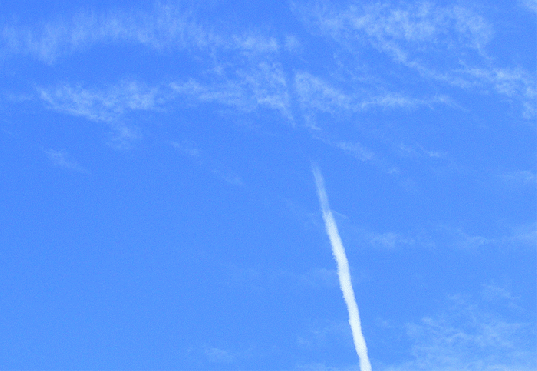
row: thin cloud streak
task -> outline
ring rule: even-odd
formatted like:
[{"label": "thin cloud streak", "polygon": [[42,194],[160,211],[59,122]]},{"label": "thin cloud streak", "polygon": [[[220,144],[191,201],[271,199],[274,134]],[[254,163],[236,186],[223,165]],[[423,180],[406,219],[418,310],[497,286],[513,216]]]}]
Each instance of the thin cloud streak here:
[{"label": "thin cloud streak", "polygon": [[[308,28],[332,39],[351,55],[358,56],[363,54],[367,45],[387,56],[395,63],[404,66],[420,75],[426,81],[436,81],[467,90],[473,89],[487,95],[491,90],[500,96],[516,100],[521,104],[523,118],[533,119],[537,113],[535,99],[537,93],[535,87],[535,74],[522,67],[510,67],[494,66],[492,58],[488,55],[489,45],[495,34],[492,23],[469,7],[455,6],[438,6],[428,2],[406,5],[398,5],[389,1],[368,5],[353,4],[341,8],[329,1],[314,1],[307,7],[296,6],[296,11]],[[373,100],[370,104],[385,106],[405,107],[414,102],[405,97],[389,96],[383,101],[382,97]],[[535,0],[519,0],[529,10],[536,10]],[[439,97],[438,101],[450,103],[446,97]],[[368,101],[361,107],[366,109]]]},{"label": "thin cloud streak", "polygon": [[87,173],[88,171],[81,166],[73,159],[71,157],[67,152],[63,150],[59,151],[51,149],[45,151],[46,155],[55,166],[66,169],[71,170],[82,173]]},{"label": "thin cloud streak", "polygon": [[81,116],[93,121],[112,122],[125,113],[137,110],[158,110],[167,98],[166,93],[171,96],[170,92],[165,92],[160,91],[159,87],[146,87],[145,84],[134,81],[122,81],[121,83],[106,89],[89,89],[78,86],[72,86],[68,84],[61,85],[54,88],[38,88],[38,92],[41,99],[51,108],[55,110],[77,116]]},{"label": "thin cloud streak", "polygon": [[235,35],[209,30],[197,21],[195,14],[184,7],[158,4],[145,11],[120,11],[103,13],[91,12],[80,12],[69,18],[55,21],[51,20],[38,27],[32,27],[16,24],[8,24],[0,25],[0,56],[6,57],[19,54],[32,56],[43,62],[52,65],[61,57],[77,52],[83,52],[98,44],[112,44],[125,43],[144,46],[158,50],[189,49],[208,50],[216,47],[240,52],[247,55],[258,54],[270,54],[278,51],[280,46],[274,38],[261,36],[250,32]]},{"label": "thin cloud streak", "polygon": [[332,247],[332,251],[337,263],[340,286],[349,312],[349,321],[353,337],[355,348],[360,360],[360,371],[371,371],[372,369],[367,353],[367,349],[361,326],[359,315],[359,311],[352,286],[348,261],[346,257],[344,249],[337,227],[335,220],[329,207],[328,197],[326,192],[322,175],[319,168],[314,164],[312,170],[315,178],[318,195],[326,228]]}]

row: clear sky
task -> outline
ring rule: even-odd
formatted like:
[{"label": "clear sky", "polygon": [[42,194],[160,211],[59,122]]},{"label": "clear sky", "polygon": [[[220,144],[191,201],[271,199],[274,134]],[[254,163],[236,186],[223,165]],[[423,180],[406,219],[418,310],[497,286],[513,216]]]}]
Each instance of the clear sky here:
[{"label": "clear sky", "polygon": [[317,191],[313,168],[318,166],[345,251],[371,365],[374,371],[531,371],[537,370],[537,170],[537,72],[537,4],[534,0],[486,1],[212,0],[208,1],[8,0],[0,3],[0,369],[102,369],[358,371],[360,366]]}]

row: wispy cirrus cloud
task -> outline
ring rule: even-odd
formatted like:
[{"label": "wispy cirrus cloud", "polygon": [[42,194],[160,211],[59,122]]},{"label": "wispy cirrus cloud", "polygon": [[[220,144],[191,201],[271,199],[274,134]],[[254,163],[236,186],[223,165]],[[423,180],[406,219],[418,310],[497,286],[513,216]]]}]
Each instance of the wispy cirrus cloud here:
[{"label": "wispy cirrus cloud", "polygon": [[394,231],[385,231],[374,230],[361,225],[353,224],[350,219],[340,214],[339,223],[346,236],[354,244],[375,249],[406,249],[410,247],[425,247],[421,237],[416,233],[402,233]]},{"label": "wispy cirrus cloud", "polygon": [[[372,4],[360,4],[352,1],[346,5],[336,5],[330,2],[314,2],[307,7],[295,5],[297,11],[312,31],[327,36],[339,44],[350,54],[359,55],[372,48],[381,54],[386,55],[393,61],[416,73],[424,80],[444,83],[466,89],[476,89],[484,93],[491,90],[498,94],[521,102],[524,118],[536,117],[536,78],[534,74],[518,66],[514,67],[494,66],[487,52],[487,46],[494,37],[494,30],[491,22],[471,8],[458,5],[450,6],[440,6],[430,2],[424,2],[404,4],[389,2],[379,2]],[[385,103],[406,104],[410,103],[402,99],[389,99]]]},{"label": "wispy cirrus cloud", "polygon": [[86,88],[79,85],[72,86],[68,84],[61,85],[51,88],[38,88],[39,96],[51,109],[77,116],[82,116],[90,120],[95,121],[110,122],[115,120],[120,116],[128,112],[136,110],[154,110],[159,108],[159,104],[164,100],[164,97],[157,87],[150,88],[136,81],[124,81],[114,86],[110,86],[104,89]]},{"label": "wispy cirrus cloud", "polygon": [[247,69],[240,68],[234,72],[232,76],[221,76],[212,73],[208,78],[198,79],[190,78],[184,81],[173,81],[151,86],[136,80],[125,80],[100,88],[93,87],[87,88],[79,84],[62,84],[55,87],[38,87],[38,95],[46,103],[49,108],[72,115],[81,116],[93,121],[111,122],[128,113],[139,110],[152,111],[159,111],[183,105],[186,97],[194,104],[210,102],[232,107],[240,111],[250,112],[261,109],[266,109],[279,112],[284,119],[288,121],[292,120],[289,104],[289,95],[282,67],[279,63],[260,62]]},{"label": "wispy cirrus cloud", "polygon": [[522,249],[530,251],[534,248],[537,242],[537,227],[535,221],[527,223],[522,223],[510,226],[508,225],[503,226],[501,234],[493,236],[486,234],[476,234],[470,233],[460,226],[440,225],[430,231],[427,239],[432,245],[444,246],[453,248],[468,249],[497,248],[504,249]]},{"label": "wispy cirrus cloud", "polygon": [[215,76],[207,81],[201,81],[192,79],[182,82],[171,82],[169,85],[174,92],[181,95],[190,97],[199,102],[213,102],[233,107],[242,111],[252,111],[263,108],[278,111],[287,121],[292,119],[289,106],[289,95],[286,81],[281,64],[277,63],[261,62],[257,64],[250,65],[248,69],[242,68],[237,69],[232,76]]},{"label": "wispy cirrus cloud", "polygon": [[528,223],[517,225],[511,228],[509,234],[501,239],[501,242],[509,246],[531,249],[533,249],[537,243],[537,222],[533,221]]},{"label": "wispy cirrus cloud", "polygon": [[535,187],[537,184],[537,175],[534,171],[526,170],[520,170],[518,171],[514,171],[506,172],[500,175],[500,177],[503,181],[509,185],[518,187],[523,186],[528,186]]},{"label": "wispy cirrus cloud", "polygon": [[333,144],[338,148],[358,159],[365,162],[373,159],[375,155],[372,151],[361,144],[362,143],[354,142],[338,141]]},{"label": "wispy cirrus cloud", "polygon": [[168,7],[158,7],[155,12],[147,14],[131,12],[125,12],[93,13],[81,12],[69,18],[64,18],[46,22],[36,27],[32,27],[20,25],[5,25],[2,31],[3,49],[3,54],[27,54],[47,63],[52,63],[59,57],[84,50],[98,43],[134,42],[158,48],[171,43],[183,47],[187,44],[193,44],[201,46],[207,45],[209,37],[192,19],[191,15],[183,12],[178,12]]},{"label": "wispy cirrus cloud", "polygon": [[498,300],[507,301],[509,307],[514,308],[519,308],[514,302],[519,298],[513,296],[511,292],[507,288],[494,284],[484,284],[482,290],[481,294],[483,298],[488,301],[494,301]]},{"label": "wispy cirrus cloud", "polygon": [[371,87],[371,90],[357,89],[343,89],[329,83],[325,80],[308,72],[302,71],[298,71],[295,77],[295,84],[297,96],[300,103],[305,111],[310,110],[333,114],[349,112],[359,112],[377,108],[415,108],[419,106],[429,106],[433,104],[444,103],[449,103],[451,99],[446,96],[435,96],[427,98],[416,98],[402,93],[392,92],[383,92],[376,88]]},{"label": "wispy cirrus cloud", "polygon": [[385,367],[385,371],[422,370],[446,371],[465,370],[471,371],[514,370],[529,371],[535,368],[535,330],[530,323],[521,322],[505,314],[505,306],[509,307],[505,301],[511,302],[514,298],[505,290],[501,290],[502,296],[488,297],[486,302],[473,300],[462,295],[451,296],[446,304],[446,310],[435,315],[423,317],[420,322],[407,324],[407,334],[412,343],[412,353],[416,360],[397,366]]},{"label": "wispy cirrus cloud", "polygon": [[[467,67],[460,70],[469,77],[463,85],[468,83],[482,87],[491,87],[498,93],[511,98],[518,98],[522,100],[523,116],[528,119],[534,117],[537,113],[537,81],[535,76],[521,68],[473,68]],[[460,83],[452,78],[450,79],[455,86]]]},{"label": "wispy cirrus cloud", "polygon": [[262,36],[254,32],[238,34],[222,33],[202,26],[191,9],[175,4],[157,3],[145,11],[131,11],[119,10],[100,13],[94,12],[80,12],[71,16],[45,22],[38,26],[29,26],[17,24],[5,24],[0,33],[0,52],[5,56],[20,54],[29,55],[49,64],[53,63],[59,58],[77,52],[81,52],[97,44],[110,44],[125,43],[136,44],[159,50],[182,49],[194,48],[207,51],[215,47],[247,53],[271,53],[279,50],[279,44],[274,38]]},{"label": "wispy cirrus cloud", "polygon": [[[442,303],[444,308],[424,316],[420,320],[404,324],[404,331],[410,343],[410,360],[399,363],[377,363],[375,370],[386,371],[533,371],[537,365],[537,353],[535,349],[536,330],[532,324],[518,319],[515,313],[520,309],[516,304],[518,299],[505,287],[494,285],[484,285],[481,294],[473,297],[462,294],[448,296]],[[342,367],[331,367],[321,364],[300,365],[297,370],[329,370],[333,371],[358,370],[358,366]],[[299,344],[305,347],[312,346],[314,341],[322,338],[330,328],[317,330],[311,337],[299,337]]]},{"label": "wispy cirrus cloud", "polygon": [[44,151],[45,153],[54,166],[73,171],[83,173],[89,172],[77,162],[67,151],[63,150],[57,150],[49,149]]},{"label": "wispy cirrus cloud", "polygon": [[353,223],[351,219],[339,213],[338,223],[349,240],[354,244],[377,249],[406,249],[410,248],[427,249],[433,248],[474,250],[485,249],[520,249],[531,251],[537,242],[537,226],[535,221],[512,225],[502,225],[500,234],[497,229],[493,235],[484,233],[482,234],[470,233],[462,227],[445,224],[440,224],[419,229],[402,232],[394,230],[378,230],[369,228],[363,225]]},{"label": "wispy cirrus cloud", "polygon": [[173,141],[172,140],[171,145],[180,152],[190,157],[194,157],[195,158],[200,157],[201,153],[201,152],[197,147],[195,144],[190,141],[184,140],[180,141]]},{"label": "wispy cirrus cloud", "polygon": [[206,347],[204,351],[205,356],[206,356],[211,363],[222,363],[226,364],[231,363],[233,362],[235,358],[230,351],[226,350],[216,347]]},{"label": "wispy cirrus cloud", "polygon": [[210,172],[220,179],[233,186],[244,186],[244,180],[228,166],[223,165],[220,161],[217,161],[207,155],[192,141],[184,139],[179,141],[171,141],[170,144],[181,154],[189,157],[199,165],[205,167],[207,167]]},{"label": "wispy cirrus cloud", "polygon": [[[289,70],[280,52],[302,53],[308,47],[295,36],[285,35],[279,39],[255,30],[231,32],[223,26],[208,26],[199,21],[195,11],[176,5],[157,3],[144,12],[121,10],[105,12],[80,12],[73,16],[46,22],[36,26],[4,25],[2,51],[7,55],[24,54],[51,64],[61,58],[111,44],[140,46],[166,53],[182,50],[187,58],[202,58],[204,62],[185,76],[171,74],[156,83],[144,83],[142,79],[124,78],[118,82],[99,87],[87,83],[73,82],[38,88],[38,95],[51,109],[95,121],[114,123],[117,138],[130,140],[139,136],[134,129],[123,122],[124,116],[135,111],[147,111],[172,110],[185,104],[215,103],[233,109],[237,113],[276,112],[286,123],[304,122],[311,127],[317,127],[315,115],[321,112],[335,117],[371,110],[376,108],[405,109],[446,103],[450,99],[444,96],[414,97],[403,92],[392,92],[384,86],[380,88],[370,82],[366,87],[340,86],[332,84],[312,71],[298,69]],[[337,141],[336,147],[362,160],[370,159],[372,153],[350,140]],[[292,107],[294,98],[298,101],[300,108]]]},{"label": "wispy cirrus cloud", "polygon": [[447,52],[462,47],[479,51],[489,42],[493,34],[492,26],[482,17],[471,10],[460,6],[441,7],[429,2],[425,2],[402,4],[396,4],[389,2],[378,2],[371,4],[363,4],[352,2],[342,6],[327,2],[314,2],[314,6],[304,7],[298,6],[306,22],[316,28],[328,34],[347,48],[354,49],[359,45],[355,41],[362,41],[372,45],[377,49],[388,54],[396,60],[403,63],[417,63],[418,57],[432,51],[441,52]]},{"label": "wispy cirrus cloud", "polygon": [[526,8],[531,11],[537,13],[537,1],[535,0],[519,0],[519,3]]},{"label": "wispy cirrus cloud", "polygon": [[444,158],[447,156],[447,152],[428,150],[422,146],[418,144],[409,145],[411,144],[400,143],[398,148],[402,156],[407,157],[414,157],[418,158],[422,157],[435,158]]},{"label": "wispy cirrus cloud", "polygon": [[183,82],[173,81],[151,86],[136,80],[125,80],[102,87],[85,87],[80,84],[60,84],[56,86],[37,88],[37,95],[45,104],[50,109],[70,115],[83,117],[91,121],[108,123],[116,132],[116,137],[128,140],[137,138],[136,130],[125,123],[125,118],[136,111],[161,112],[183,108],[185,104],[199,105],[205,103],[210,103],[233,108],[238,113],[248,113],[265,109],[278,113],[284,121],[291,122],[293,118],[289,106],[289,97],[285,79],[280,65],[263,62],[249,70],[239,69],[232,78],[215,76],[204,80],[191,78]]},{"label": "wispy cirrus cloud", "polygon": [[158,88],[149,88],[143,84],[132,81],[124,81],[117,85],[102,89],[90,88],[85,88],[79,85],[74,86],[67,84],[59,85],[55,87],[37,89],[39,98],[44,102],[48,108],[63,113],[75,116],[79,116],[91,121],[106,123],[112,131],[108,144],[118,149],[128,149],[132,142],[141,137],[141,133],[134,125],[130,125],[125,122],[125,115],[134,111],[146,110],[157,110],[161,108],[161,103],[165,98]]},{"label": "wispy cirrus cloud", "polygon": [[348,110],[352,108],[352,98],[347,94],[326,82],[322,79],[307,72],[298,72],[295,77],[296,92],[301,104],[308,109],[312,109],[323,112],[334,112],[337,110]]}]

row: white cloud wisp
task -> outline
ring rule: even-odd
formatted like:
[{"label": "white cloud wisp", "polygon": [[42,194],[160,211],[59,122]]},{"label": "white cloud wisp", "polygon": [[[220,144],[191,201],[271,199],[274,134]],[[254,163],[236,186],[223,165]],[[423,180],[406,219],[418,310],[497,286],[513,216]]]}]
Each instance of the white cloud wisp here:
[{"label": "white cloud wisp", "polygon": [[330,209],[322,175],[319,168],[313,164],[313,173],[315,178],[318,195],[326,228],[332,247],[332,251],[338,266],[338,273],[340,285],[349,313],[349,321],[356,351],[359,357],[360,371],[371,371],[372,369],[368,356],[366,344],[362,331],[358,308],[352,286],[349,265],[345,252],[337,227],[335,220]]}]

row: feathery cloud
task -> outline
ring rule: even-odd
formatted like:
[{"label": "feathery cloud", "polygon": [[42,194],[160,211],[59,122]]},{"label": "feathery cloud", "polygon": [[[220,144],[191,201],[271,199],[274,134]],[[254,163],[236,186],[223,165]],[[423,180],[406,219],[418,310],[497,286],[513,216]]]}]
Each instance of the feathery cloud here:
[{"label": "feathery cloud", "polygon": [[56,150],[50,149],[45,151],[45,153],[50,160],[54,165],[65,169],[72,170],[78,172],[86,172],[88,171],[84,168],[75,160],[64,150]]},{"label": "feathery cloud", "polygon": [[[422,318],[420,322],[407,325],[407,334],[414,344],[411,350],[416,360],[397,367],[390,367],[385,370],[440,370],[444,371],[466,370],[470,371],[515,370],[528,371],[534,369],[535,363],[535,329],[528,323],[514,322],[486,307],[477,303],[462,295],[453,295],[446,304],[447,310],[439,314]],[[513,299],[508,291],[502,290],[503,298],[497,298],[507,302],[507,307]]]},{"label": "feathery cloud", "polygon": [[95,121],[110,122],[115,120],[122,114],[135,110],[153,110],[158,108],[158,102],[164,98],[157,88],[149,88],[135,81],[125,81],[105,89],[89,89],[78,86],[72,86],[67,84],[58,86],[55,88],[39,88],[38,91],[41,99],[46,102],[49,107],[55,110],[77,116],[82,116],[90,120]]},{"label": "feathery cloud", "polygon": [[[441,6],[428,2],[405,4],[397,4],[389,2],[380,2],[366,5],[353,3],[343,6],[328,2],[313,2],[314,6],[305,7],[295,6],[299,15],[314,33],[320,33],[339,44],[349,55],[359,55],[371,48],[412,72],[417,74],[426,81],[444,83],[466,89],[478,90],[484,94],[492,90],[498,95],[517,100],[521,104],[523,116],[528,119],[535,117],[537,110],[535,102],[536,94],[536,78],[534,74],[520,67],[505,67],[493,65],[487,53],[487,46],[494,37],[493,25],[486,18],[470,8],[458,5],[450,6]],[[391,98],[380,103],[408,105],[403,99],[395,99]]]},{"label": "feathery cloud", "polygon": [[536,13],[537,15],[537,0],[519,0],[520,3],[529,10]]},{"label": "feathery cloud", "polygon": [[246,54],[271,53],[278,51],[279,45],[275,39],[250,32],[239,34],[224,33],[210,30],[199,23],[194,12],[184,7],[168,4],[156,3],[153,7],[143,11],[132,11],[118,10],[114,12],[80,12],[69,18],[64,17],[46,22],[33,27],[16,24],[6,24],[0,32],[0,53],[5,56],[18,54],[29,55],[49,64],[53,64],[59,58],[77,52],[82,52],[97,44],[114,44],[121,43],[136,44],[158,50],[194,49],[207,51],[213,48],[219,48],[236,51]]}]

